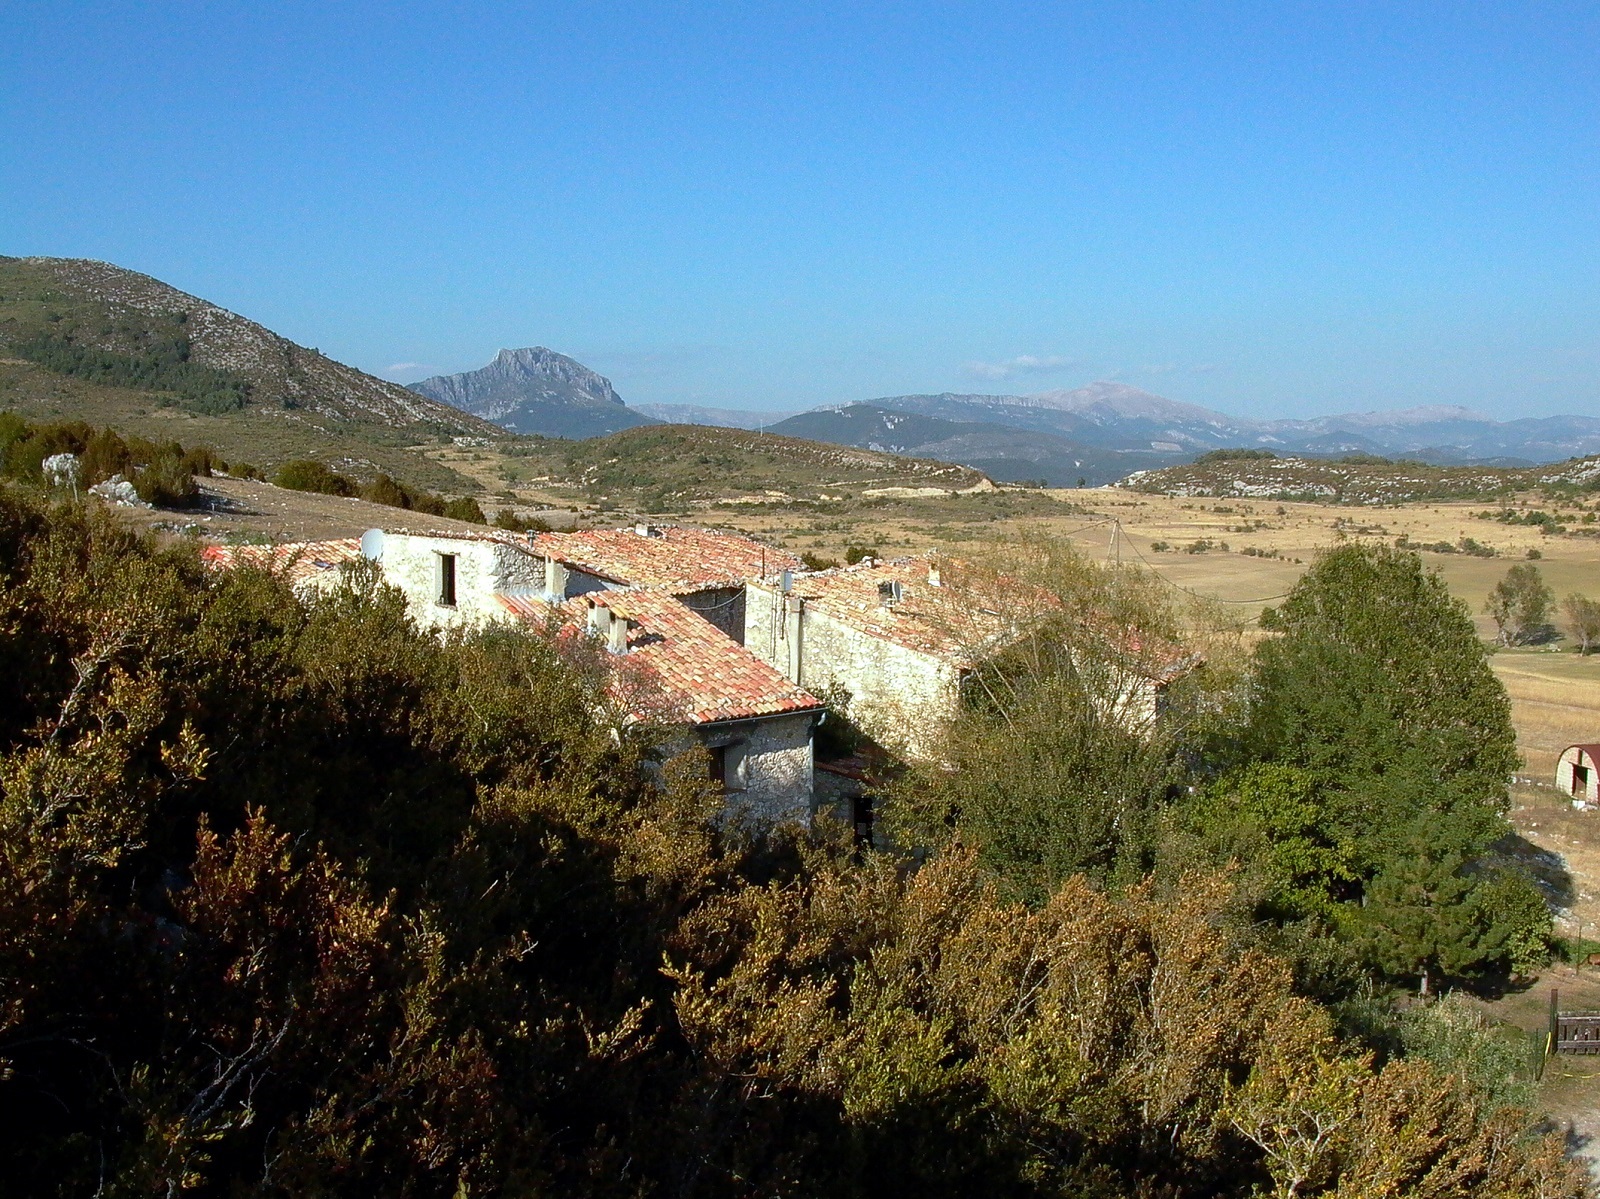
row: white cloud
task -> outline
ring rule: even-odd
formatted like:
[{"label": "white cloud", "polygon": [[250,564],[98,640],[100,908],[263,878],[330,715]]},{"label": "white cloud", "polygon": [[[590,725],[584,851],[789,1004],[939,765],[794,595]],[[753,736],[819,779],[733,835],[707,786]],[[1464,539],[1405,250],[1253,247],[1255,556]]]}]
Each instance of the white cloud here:
[{"label": "white cloud", "polygon": [[431,369],[430,365],[414,362],[400,362],[384,368],[384,374],[407,374]]},{"label": "white cloud", "polygon": [[1014,358],[997,362],[970,361],[962,365],[961,371],[970,377],[988,380],[999,380],[1019,376],[1045,374],[1079,365],[1079,360],[1060,356],[1021,355]]}]

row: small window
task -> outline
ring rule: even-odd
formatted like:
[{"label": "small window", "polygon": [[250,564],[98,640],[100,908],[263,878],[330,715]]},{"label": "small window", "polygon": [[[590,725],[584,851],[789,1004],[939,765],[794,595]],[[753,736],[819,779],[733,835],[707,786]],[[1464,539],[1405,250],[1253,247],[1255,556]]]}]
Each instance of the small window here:
[{"label": "small window", "polygon": [[725,745],[710,747],[710,779],[726,792],[739,792],[746,789],[746,744],[741,741]]},{"label": "small window", "polygon": [[438,559],[438,576],[437,603],[442,606],[455,607],[457,603],[456,570],[457,556],[452,554],[439,554]]},{"label": "small window", "polygon": [[856,847],[863,849],[870,849],[874,847],[874,829],[875,817],[873,796],[869,794],[860,794],[851,798],[851,805]]}]

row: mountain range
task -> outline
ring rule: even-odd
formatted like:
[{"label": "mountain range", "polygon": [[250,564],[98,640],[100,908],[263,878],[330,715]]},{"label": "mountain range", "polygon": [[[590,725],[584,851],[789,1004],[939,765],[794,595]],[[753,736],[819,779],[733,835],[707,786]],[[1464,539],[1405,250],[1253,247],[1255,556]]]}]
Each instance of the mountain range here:
[{"label": "mountain range", "polygon": [[667,423],[735,428],[754,430],[770,428],[786,418],[798,414],[793,411],[730,409],[671,403],[646,403],[633,406],[634,410],[654,420]]},{"label": "mountain range", "polygon": [[1040,479],[1055,485],[1113,481],[1135,471],[1179,464],[1217,448],[1262,447],[1284,456],[1335,457],[1365,453],[1449,465],[1530,466],[1600,453],[1600,418],[1565,416],[1500,421],[1455,405],[1272,421],[1242,419],[1110,381],[1028,395],[949,393],[890,396],[796,413],[669,404],[627,405],[608,379],[568,356],[543,347],[502,350],[486,367],[400,387],[332,359],[226,309],[137,272],[87,259],[0,257],[0,405],[43,416],[69,411],[153,435],[181,419],[196,427],[185,436],[266,463],[307,452],[381,470],[399,469],[434,487],[457,487],[466,483],[424,451],[429,440],[504,436],[504,430],[577,440],[660,422],[753,429],[972,466],[1002,480]]},{"label": "mountain range", "polygon": [[1429,463],[1527,466],[1600,453],[1600,418],[1567,416],[1499,421],[1457,406],[1435,406],[1388,412],[1353,413],[1302,420],[1250,421],[1118,383],[1103,380],[1080,388],[1023,395],[946,393],[891,396],[791,413],[668,404],[626,405],[606,378],[549,349],[505,350],[485,369],[412,384],[414,389],[519,432],[581,439],[652,421],[767,430],[796,437],[955,462],[979,469],[1002,481],[1037,479],[1056,486],[1114,481],[1132,472],[1185,462],[1214,448],[1261,447],[1285,455],[1328,457],[1362,454],[1418,459]]},{"label": "mountain range", "polygon": [[1216,448],[1261,447],[1283,454],[1331,456],[1361,453],[1409,457],[1442,464],[1530,465],[1600,452],[1600,419],[1578,416],[1521,419],[1502,422],[1457,406],[1435,406],[1385,412],[1353,413],[1302,420],[1259,421],[1237,418],[1114,382],[1095,382],[1081,388],[1018,396],[940,394],[890,397],[866,401],[880,408],[969,422],[988,422],[1052,433],[1087,446],[1188,457]]}]

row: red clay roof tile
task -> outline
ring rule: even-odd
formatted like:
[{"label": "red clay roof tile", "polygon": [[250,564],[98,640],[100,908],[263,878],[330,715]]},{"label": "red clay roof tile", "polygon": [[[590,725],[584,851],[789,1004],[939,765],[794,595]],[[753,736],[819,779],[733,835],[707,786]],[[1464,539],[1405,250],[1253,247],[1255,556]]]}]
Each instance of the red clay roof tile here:
[{"label": "red clay roof tile", "polygon": [[533,551],[610,581],[632,586],[661,588],[679,594],[712,588],[737,586],[745,580],[787,570],[800,570],[803,564],[793,554],[738,534],[673,526],[650,526],[651,534],[641,534],[633,528],[542,533],[531,539]]}]

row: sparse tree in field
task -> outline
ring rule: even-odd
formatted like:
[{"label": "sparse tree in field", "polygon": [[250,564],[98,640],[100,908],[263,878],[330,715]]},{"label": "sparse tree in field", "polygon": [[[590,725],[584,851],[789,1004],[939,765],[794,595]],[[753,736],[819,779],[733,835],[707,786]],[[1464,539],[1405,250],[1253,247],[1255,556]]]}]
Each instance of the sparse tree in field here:
[{"label": "sparse tree in field", "polygon": [[1561,606],[1563,621],[1568,633],[1578,645],[1580,654],[1588,655],[1600,641],[1600,602],[1574,592],[1563,600]]},{"label": "sparse tree in field", "polygon": [[1496,622],[1499,643],[1506,645],[1526,644],[1542,636],[1548,630],[1550,611],[1554,603],[1554,594],[1545,582],[1538,567],[1528,564],[1519,564],[1510,568],[1505,576],[1490,593],[1484,610]]}]

